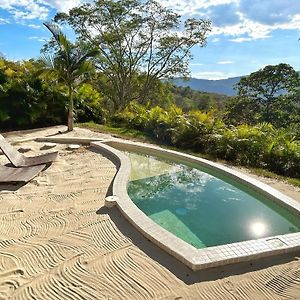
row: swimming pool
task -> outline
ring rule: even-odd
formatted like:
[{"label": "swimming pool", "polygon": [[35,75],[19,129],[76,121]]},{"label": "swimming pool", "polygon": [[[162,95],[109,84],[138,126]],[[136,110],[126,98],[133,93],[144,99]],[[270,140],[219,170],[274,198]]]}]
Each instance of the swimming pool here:
[{"label": "swimming pool", "polygon": [[226,177],[222,179],[206,172],[202,169],[170,161],[149,155],[130,152],[126,152],[130,159],[131,165],[131,178],[128,184],[128,193],[130,197],[137,206],[141,210],[156,223],[198,249],[214,246],[296,232],[300,231],[300,219],[281,206],[235,182]]},{"label": "swimming pool", "polygon": [[[133,226],[150,241],[183,263],[194,271],[202,269],[255,260],[266,257],[300,251],[300,233],[298,229],[298,221],[300,214],[300,203],[265,184],[251,177],[223,165],[180,152],[163,149],[157,146],[117,139],[113,139],[102,142],[91,142],[93,149],[109,158],[116,165],[117,171],[110,188],[110,196],[105,199],[105,205],[109,207],[116,206],[128,221]],[[256,198],[266,206],[266,210],[270,208],[283,219],[281,222],[286,234],[276,234],[277,231],[269,232],[269,224],[262,223],[261,218],[254,220],[247,227],[252,233],[251,239],[255,234],[255,239],[245,240],[217,245],[216,240],[211,241],[216,246],[209,246],[209,242],[199,234],[195,234],[186,224],[189,220],[185,216],[191,212],[182,204],[168,211],[163,217],[155,216],[159,219],[165,220],[167,215],[171,219],[181,222],[181,228],[182,238],[165,229],[139,208],[129,196],[127,188],[131,185],[130,181],[144,180],[150,182],[156,177],[163,177],[163,183],[174,179],[172,173],[178,174],[183,182],[182,186],[189,186],[185,181],[186,176],[181,173],[185,169],[181,165],[204,171],[205,175],[196,181],[200,186],[194,188],[202,189],[201,184],[205,182],[211,183],[210,175],[212,175]],[[155,163],[148,161],[137,160],[137,169],[133,173],[130,158],[123,151],[139,153],[149,157],[157,156],[162,159]],[[227,222],[231,222],[236,213],[227,213]],[[236,232],[245,222],[242,218],[236,224]],[[221,236],[224,231],[221,225],[215,234]],[[189,235],[192,240],[190,244],[183,239]],[[223,188],[219,192],[223,195],[230,191]],[[219,222],[219,217],[214,216],[215,223],[209,220],[213,224]],[[160,188],[159,184],[152,189],[154,193]],[[234,201],[234,199],[228,199],[223,202]],[[255,216],[259,217],[260,208]],[[146,182],[135,182],[142,185]],[[173,224],[168,226],[172,228]]]}]

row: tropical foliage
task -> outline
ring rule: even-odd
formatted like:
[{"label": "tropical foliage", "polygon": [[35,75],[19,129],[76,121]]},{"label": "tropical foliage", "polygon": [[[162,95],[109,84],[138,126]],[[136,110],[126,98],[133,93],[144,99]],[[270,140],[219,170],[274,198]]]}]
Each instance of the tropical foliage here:
[{"label": "tropical foliage", "polygon": [[276,129],[271,123],[263,123],[252,126],[245,124],[234,126],[233,125],[227,126],[221,119],[219,113],[211,111],[207,112],[194,111],[184,114],[182,110],[174,105],[165,110],[158,106],[151,108],[147,108],[136,103],[131,103],[124,111],[116,116],[115,121],[124,126],[144,131],[150,136],[161,143],[204,153],[239,164],[249,166],[266,168],[279,174],[284,174],[289,176],[300,177],[300,139],[296,139],[296,134],[286,129]]},{"label": "tropical foliage", "polygon": [[4,129],[8,129],[32,127],[32,125],[41,126],[64,123],[66,120],[65,113],[66,98],[61,90],[57,89],[38,78],[37,73],[41,66],[38,62],[32,60],[18,63],[8,61],[4,59],[0,59],[0,128]]},{"label": "tropical foliage", "polygon": [[[44,63],[34,60],[19,62],[14,62],[3,59],[0,59],[0,129],[5,130],[10,129],[29,128],[41,126],[46,126],[58,124],[64,124],[67,122],[68,98],[68,91],[66,85],[57,83],[38,76],[44,67]],[[103,95],[90,84],[84,83],[78,88],[74,98],[75,116],[79,122],[84,122],[88,120],[103,123],[108,113],[102,105]]]}]

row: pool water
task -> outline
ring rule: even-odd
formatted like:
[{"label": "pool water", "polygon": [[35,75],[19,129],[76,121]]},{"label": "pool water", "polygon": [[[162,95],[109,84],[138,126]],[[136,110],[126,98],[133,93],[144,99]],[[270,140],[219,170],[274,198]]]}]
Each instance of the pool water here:
[{"label": "pool water", "polygon": [[126,152],[131,161],[132,167],[131,179],[128,185],[128,194],[133,201],[149,218],[170,232],[197,248],[202,248],[248,240],[300,231],[300,222],[299,218],[280,206],[254,192],[245,191],[239,184],[239,187],[228,179],[220,179],[199,169],[165,160],[156,157]]}]

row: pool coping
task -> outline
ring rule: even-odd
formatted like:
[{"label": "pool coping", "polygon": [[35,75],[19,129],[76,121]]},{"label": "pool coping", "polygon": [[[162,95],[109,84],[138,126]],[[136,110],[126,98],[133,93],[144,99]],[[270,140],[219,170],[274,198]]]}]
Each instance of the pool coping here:
[{"label": "pool coping", "polygon": [[194,163],[198,163],[203,166],[216,170],[224,174],[229,175],[237,181],[245,183],[258,192],[270,198],[295,213],[300,215],[300,203],[269,186],[253,178],[222,165],[208,160],[179,152],[137,142],[114,140],[102,142],[91,142],[91,146],[97,149],[104,154],[116,164],[118,168],[118,172],[115,176],[112,187],[112,196],[106,199],[107,206],[111,206],[116,205],[126,219],[139,231],[147,238],[155,244],[186,265],[194,271],[204,269],[266,257],[300,250],[300,232],[274,236],[270,237],[199,249],[195,248],[166,230],[157,224],[144,214],[133,202],[130,198],[127,192],[127,184],[129,180],[131,169],[130,159],[123,153],[114,147],[121,147],[125,150],[132,150],[146,152],[150,154],[168,157],[179,158],[185,162]]}]

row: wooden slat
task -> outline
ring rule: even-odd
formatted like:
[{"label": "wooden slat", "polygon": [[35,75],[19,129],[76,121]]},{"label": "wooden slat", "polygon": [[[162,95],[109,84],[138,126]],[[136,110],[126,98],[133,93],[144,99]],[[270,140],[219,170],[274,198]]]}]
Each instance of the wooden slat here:
[{"label": "wooden slat", "polygon": [[58,152],[51,152],[53,153],[49,153],[41,155],[34,157],[24,157],[24,165],[22,166],[31,166],[43,164],[47,164],[51,163],[57,158],[58,154]]},{"label": "wooden slat", "polygon": [[35,177],[44,169],[46,165],[45,164],[43,165],[17,168],[4,166],[0,166],[0,183],[17,182],[27,182],[34,178]]}]

